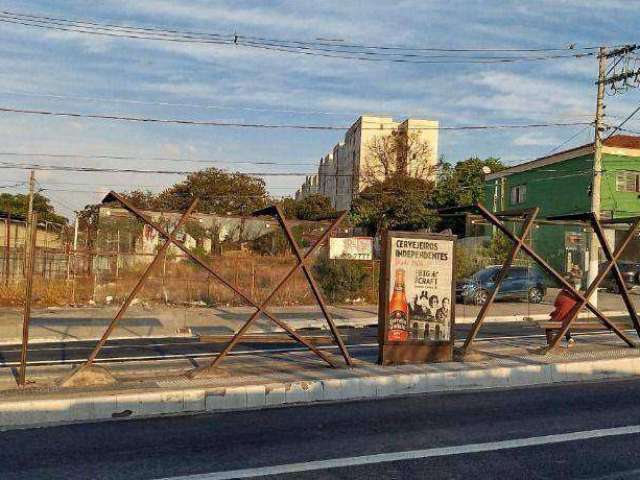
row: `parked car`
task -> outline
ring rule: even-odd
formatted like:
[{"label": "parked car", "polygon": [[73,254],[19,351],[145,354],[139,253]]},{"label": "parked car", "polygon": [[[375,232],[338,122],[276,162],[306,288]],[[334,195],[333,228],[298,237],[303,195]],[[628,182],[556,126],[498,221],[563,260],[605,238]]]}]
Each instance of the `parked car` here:
[{"label": "parked car", "polygon": [[[525,299],[532,303],[541,303],[546,293],[546,288],[544,282],[544,277],[540,270],[534,267],[511,266],[498,291],[496,299]],[[486,303],[497,279],[501,266],[491,266],[476,272],[471,278],[458,281],[456,287],[456,297],[458,301],[480,305]]]},{"label": "parked car", "polygon": [[[623,277],[627,289],[631,289],[640,283],[640,263],[631,261],[618,261],[617,263]],[[613,271],[610,271],[601,284],[601,287],[613,293],[621,293],[618,285],[614,278]],[[601,271],[606,264],[606,262],[602,262],[599,267]]]}]

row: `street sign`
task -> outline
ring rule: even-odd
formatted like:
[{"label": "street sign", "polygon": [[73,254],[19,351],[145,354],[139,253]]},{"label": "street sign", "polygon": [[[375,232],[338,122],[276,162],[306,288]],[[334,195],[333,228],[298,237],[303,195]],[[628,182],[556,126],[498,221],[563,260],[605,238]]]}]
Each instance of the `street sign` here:
[{"label": "street sign", "polygon": [[453,348],[453,328],[455,316],[454,245],[456,237],[450,235],[388,231],[383,242],[383,258],[380,279],[379,324],[379,364],[417,363],[452,360]]},{"label": "street sign", "polygon": [[329,259],[335,259],[364,260],[373,260],[373,238],[369,237],[349,237],[347,238],[330,238],[329,249]]}]

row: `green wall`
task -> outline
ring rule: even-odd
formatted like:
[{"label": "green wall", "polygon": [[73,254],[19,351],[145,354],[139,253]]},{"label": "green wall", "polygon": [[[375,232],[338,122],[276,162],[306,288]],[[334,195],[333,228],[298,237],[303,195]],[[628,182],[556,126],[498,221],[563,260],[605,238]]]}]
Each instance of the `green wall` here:
[{"label": "green wall", "polygon": [[[588,193],[591,182],[592,168],[592,155],[586,155],[580,157],[522,172],[514,173],[502,179],[498,179],[498,211],[500,207],[500,196],[503,195],[502,201],[505,209],[540,207],[540,217],[582,212],[589,211],[591,206],[591,199]],[[511,188],[520,185],[527,185],[526,202],[519,204],[511,204],[510,195]],[[492,209],[495,185],[495,179],[485,183],[486,193],[485,200],[488,207]],[[501,191],[501,186],[504,182],[504,192]]]},{"label": "green wall", "polygon": [[[551,216],[586,212],[591,209],[591,199],[589,192],[592,178],[593,156],[588,154],[561,162],[539,167],[528,171],[514,173],[502,179],[498,179],[498,210],[540,207],[539,219]],[[532,243],[535,251],[557,270],[561,272],[565,269],[565,236],[567,232],[579,231],[579,228],[573,227],[540,225],[536,227],[533,233]],[[510,195],[511,187],[526,184],[527,190],[525,202],[512,205]],[[492,209],[494,204],[495,180],[486,182],[486,205]]]},{"label": "green wall", "polygon": [[602,162],[604,172],[602,180],[601,193],[601,211],[604,213],[612,213],[614,218],[621,218],[640,214],[640,193],[632,192],[616,192],[616,174],[618,171],[631,170],[640,171],[640,157],[633,157],[618,155],[604,154]]},{"label": "green wall", "polygon": [[[592,179],[593,155],[589,154],[523,172],[513,173],[503,179],[498,179],[498,193],[497,210],[540,207],[539,218],[566,214],[587,212],[591,210],[591,197],[589,192]],[[616,173],[620,171],[640,171],[640,157],[606,154],[602,158],[601,210],[604,215],[611,215],[616,218],[640,215],[640,192],[616,192]],[[560,271],[564,268],[565,252],[565,236],[567,231],[581,231],[575,227],[538,226],[533,233],[533,243],[535,250],[553,266]],[[520,185],[527,185],[526,201],[515,205],[511,203],[510,194],[511,188]],[[485,181],[485,204],[489,209],[494,210],[495,180]]]}]

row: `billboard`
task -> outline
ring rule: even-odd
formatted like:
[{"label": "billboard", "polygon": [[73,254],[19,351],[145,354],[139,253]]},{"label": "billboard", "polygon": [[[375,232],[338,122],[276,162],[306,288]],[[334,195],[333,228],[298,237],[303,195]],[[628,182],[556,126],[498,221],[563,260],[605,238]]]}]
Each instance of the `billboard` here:
[{"label": "billboard", "polygon": [[348,238],[330,238],[329,247],[329,259],[335,259],[364,260],[373,260],[373,238],[369,237],[350,237]]},{"label": "billboard", "polygon": [[389,231],[386,235],[383,254],[383,273],[380,278],[379,324],[379,362],[385,364],[451,360],[452,355],[455,302],[454,263],[454,247],[455,237],[448,235]]}]

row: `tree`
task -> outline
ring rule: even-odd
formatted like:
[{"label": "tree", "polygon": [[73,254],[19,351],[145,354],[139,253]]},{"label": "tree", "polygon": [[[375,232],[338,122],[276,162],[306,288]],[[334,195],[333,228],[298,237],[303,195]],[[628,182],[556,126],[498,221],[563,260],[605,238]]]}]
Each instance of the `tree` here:
[{"label": "tree", "polygon": [[135,207],[142,209],[149,210],[157,208],[158,201],[157,197],[154,193],[149,190],[141,190],[137,189],[130,192],[126,192],[122,194],[125,198],[131,202]]},{"label": "tree", "polygon": [[493,173],[498,172],[506,168],[499,158],[490,157],[484,160],[477,157],[473,157],[459,162],[454,166],[444,163],[438,178],[438,182],[437,187],[434,193],[434,201],[440,207],[447,207],[472,204],[472,203],[484,201],[484,182],[485,174],[483,169],[487,168]]},{"label": "tree", "polygon": [[320,194],[315,194],[308,196],[299,201],[296,210],[296,218],[302,220],[307,220],[314,221],[333,216],[337,213],[334,207],[333,207],[329,198]]},{"label": "tree", "polygon": [[279,206],[286,218],[297,218],[297,213],[299,201],[291,197],[285,197],[279,200],[275,200],[271,202]]},{"label": "tree", "polygon": [[[68,219],[65,217],[56,213],[54,208],[50,203],[49,199],[40,193],[35,193],[33,199],[33,208],[34,212],[38,213],[38,220],[64,225],[68,224]],[[15,215],[26,217],[28,212],[28,195],[22,194],[1,193],[0,196],[0,211],[6,212]]]},{"label": "tree", "polygon": [[364,189],[353,202],[352,211],[352,219],[355,225],[365,228],[369,235],[375,236],[383,229],[415,230],[434,227],[436,220],[430,209],[431,198],[434,187],[433,181],[401,175],[395,175],[374,184]]},{"label": "tree", "polygon": [[286,218],[293,219],[314,221],[334,217],[337,213],[329,198],[321,194],[312,194],[300,200],[297,200],[290,197],[286,197],[280,200],[275,202],[282,210]]},{"label": "tree", "polygon": [[209,168],[188,175],[186,180],[177,183],[164,191],[157,196],[156,208],[171,210],[186,210],[195,197],[199,199],[198,211],[205,213],[230,214],[246,215],[257,209],[264,208],[269,202],[264,180],[241,173],[230,173],[214,168]]},{"label": "tree", "polygon": [[[506,168],[498,158],[490,157],[484,160],[477,157],[472,157],[457,163],[453,166],[444,162],[438,178],[437,187],[434,192],[433,201],[440,208],[468,205],[484,201],[485,183],[484,184],[485,174],[483,169],[487,168],[493,173],[498,172]],[[461,217],[444,219],[440,224],[440,228],[451,228],[455,234],[461,235],[465,233],[464,219]]]},{"label": "tree", "polygon": [[403,129],[399,129],[388,135],[374,137],[367,146],[369,154],[365,165],[363,165],[361,175],[367,185],[371,185],[393,176],[409,176],[426,180],[432,177],[435,167],[432,163],[432,149],[429,143],[423,139],[419,132],[409,132]]}]

